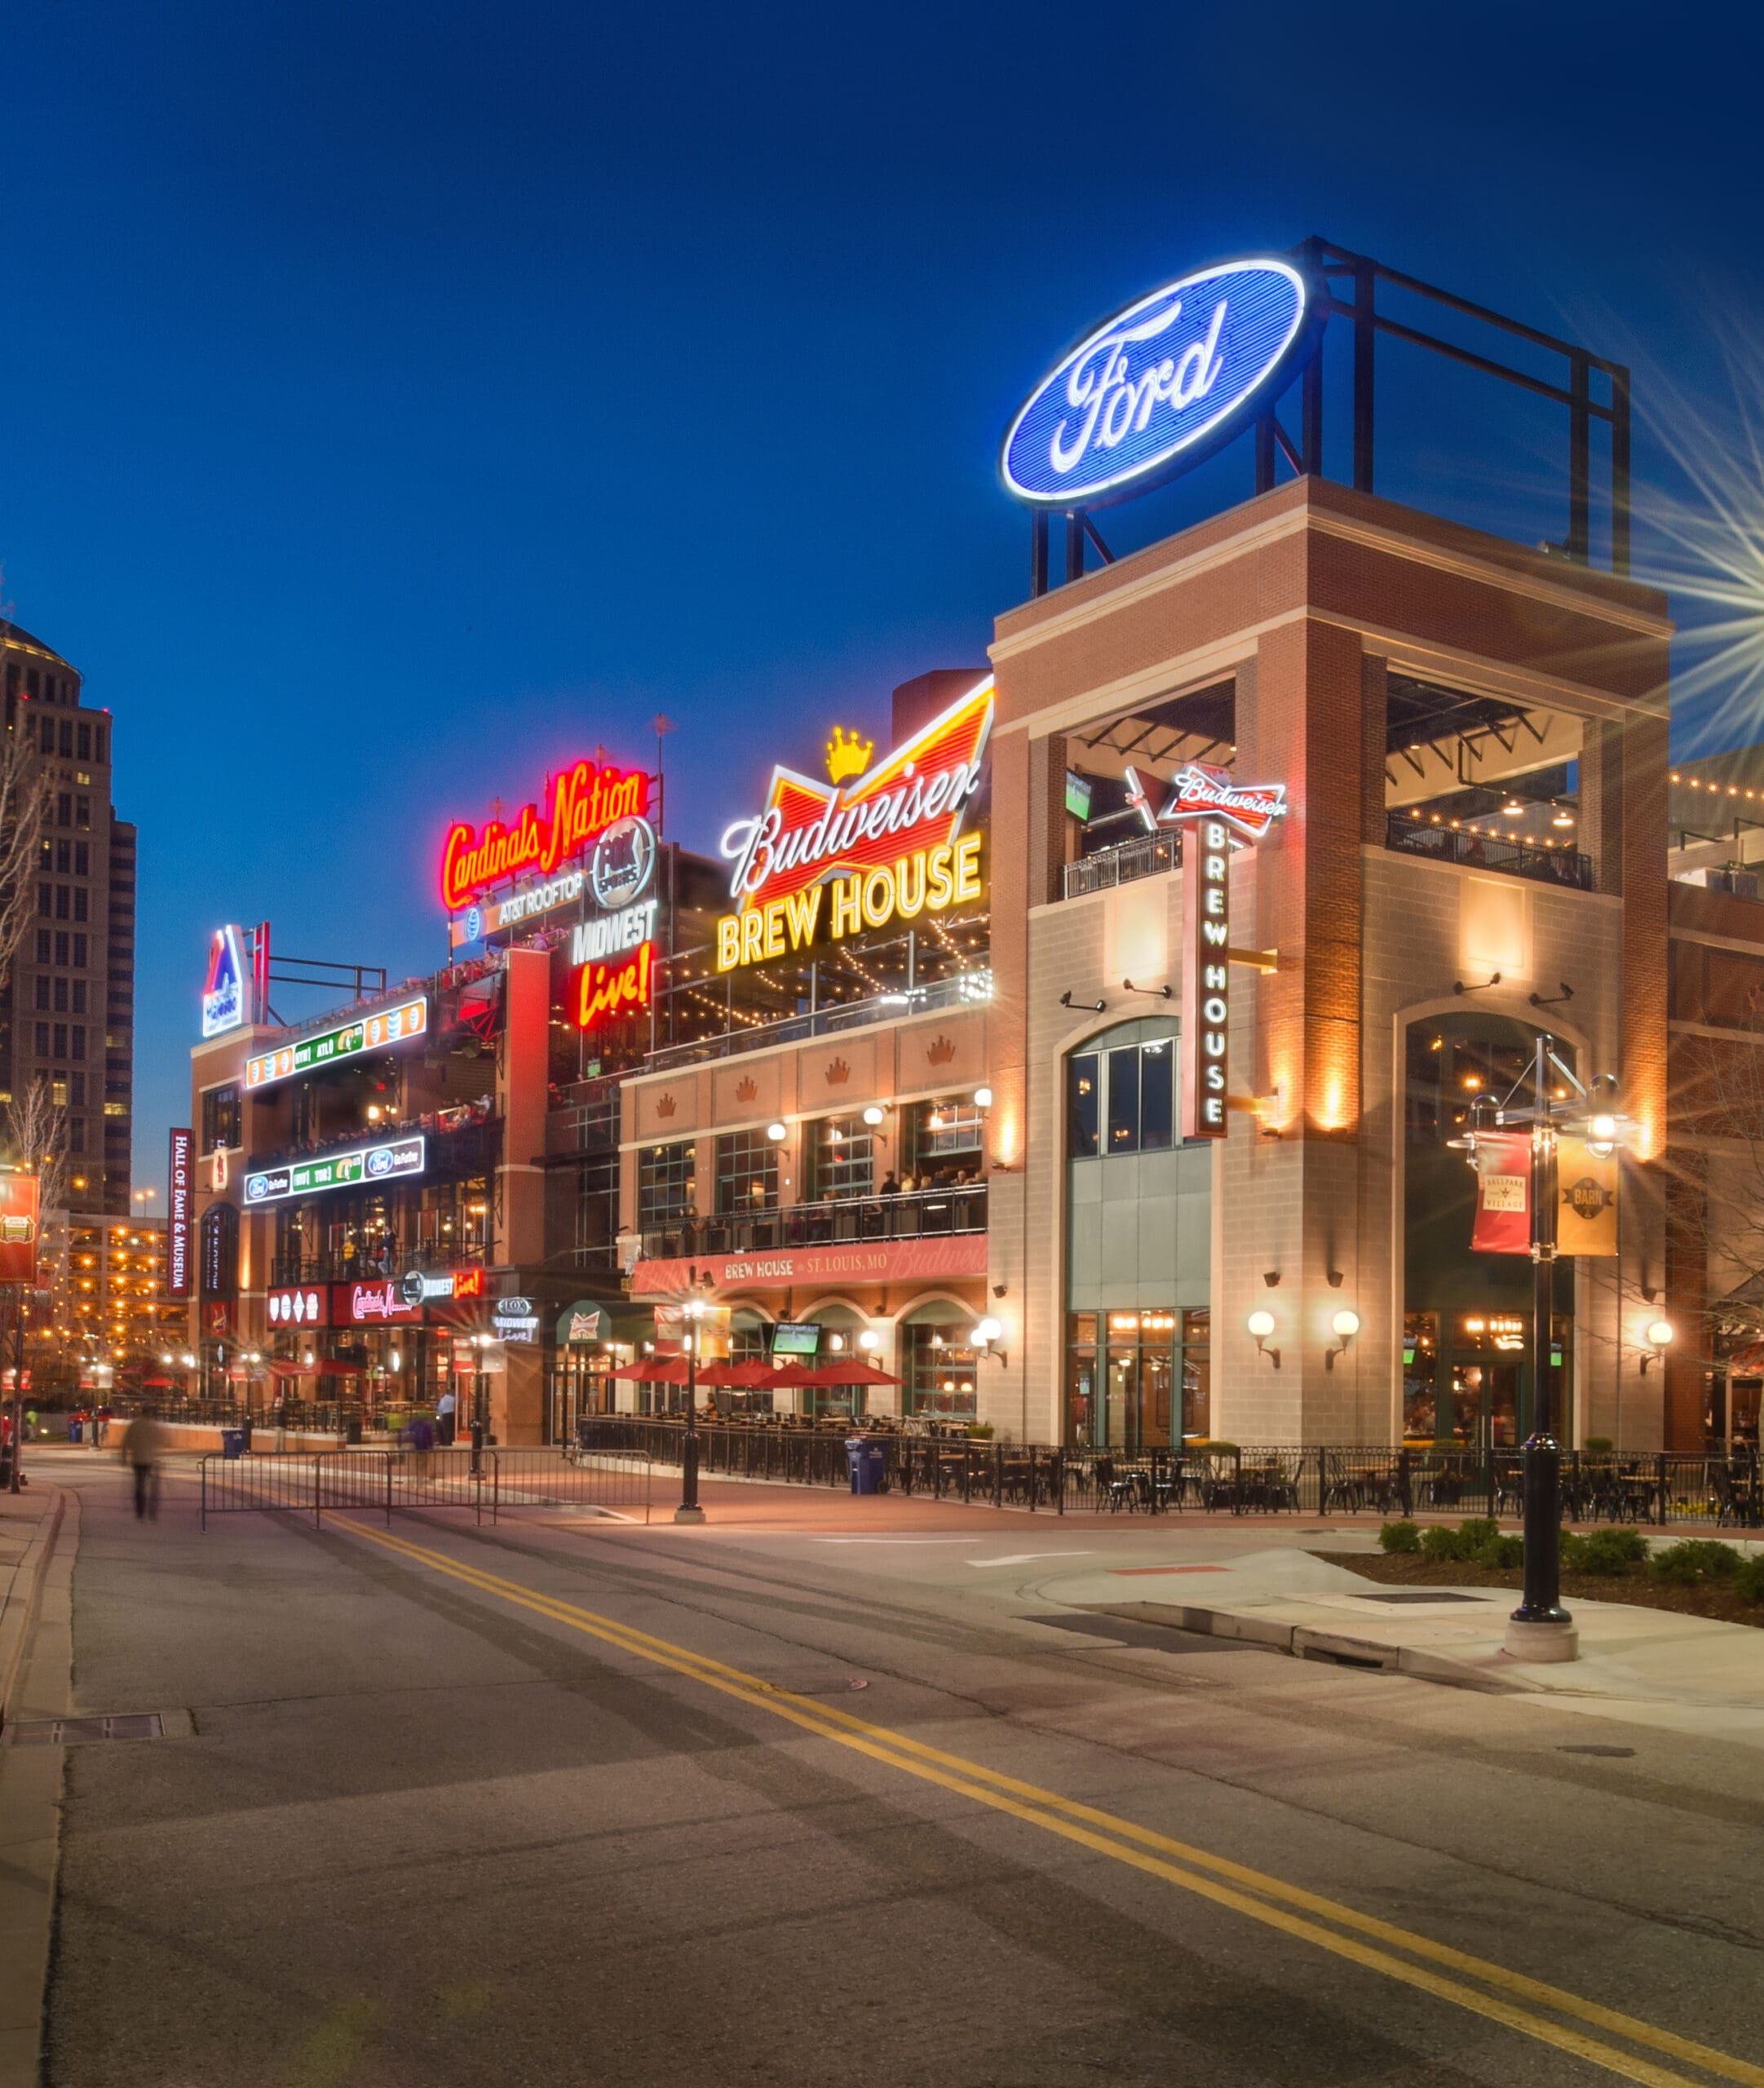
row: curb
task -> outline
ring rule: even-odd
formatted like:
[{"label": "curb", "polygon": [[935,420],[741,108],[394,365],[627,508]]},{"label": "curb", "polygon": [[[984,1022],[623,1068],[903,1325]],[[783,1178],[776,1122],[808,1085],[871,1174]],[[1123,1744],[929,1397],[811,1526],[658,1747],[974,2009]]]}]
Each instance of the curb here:
[{"label": "curb", "polygon": [[24,1650],[38,1617],[47,1568],[65,1515],[68,1497],[65,1489],[55,1484],[52,1505],[38,1520],[0,1611],[0,1724],[10,1717]]},{"label": "curb", "polygon": [[1144,1602],[1081,1606],[1088,1612],[1115,1616],[1180,1630],[1238,1641],[1298,1658],[1311,1658],[1366,1670],[1400,1674],[1439,1684],[1501,1695],[1536,1693],[1527,1683],[1494,1675],[1449,1655],[1284,1622],[1276,1619],[1201,1607]]},{"label": "curb", "polygon": [[[37,2088],[40,2080],[59,1870],[66,1750],[60,1746],[0,1747],[0,1901],[6,1949],[0,1954],[0,2088]],[[66,1714],[72,1702],[72,1585],[80,1525],[78,1497],[57,1488],[55,1506],[42,1517],[0,1615],[0,1720]]]}]

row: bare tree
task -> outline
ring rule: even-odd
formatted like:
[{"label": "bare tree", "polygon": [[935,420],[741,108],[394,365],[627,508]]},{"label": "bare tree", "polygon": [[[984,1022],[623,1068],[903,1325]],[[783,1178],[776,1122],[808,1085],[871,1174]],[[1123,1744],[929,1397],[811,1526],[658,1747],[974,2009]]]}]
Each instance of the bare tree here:
[{"label": "bare tree", "polygon": [[64,1109],[54,1100],[50,1082],[40,1074],[12,1099],[7,1109],[13,1161],[20,1169],[38,1174],[40,1207],[46,1210],[63,1206],[68,1181],[67,1130]]},{"label": "bare tree", "polygon": [[40,867],[47,796],[47,774],[35,748],[25,737],[21,718],[0,735],[0,987],[3,987],[34,909],[36,881]]}]

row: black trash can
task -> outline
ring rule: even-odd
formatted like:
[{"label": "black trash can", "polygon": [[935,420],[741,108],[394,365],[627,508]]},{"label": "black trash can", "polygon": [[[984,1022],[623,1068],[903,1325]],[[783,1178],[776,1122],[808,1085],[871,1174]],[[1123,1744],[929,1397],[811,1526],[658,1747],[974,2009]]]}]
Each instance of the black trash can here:
[{"label": "black trash can", "polygon": [[363,1440],[363,1419],[358,1415],[346,1418],[345,1441],[348,1445],[360,1445]]},{"label": "black trash can", "polygon": [[245,1446],[245,1431],[235,1428],[223,1428],[221,1431],[222,1449],[223,1458],[229,1460],[239,1459],[244,1455]]}]

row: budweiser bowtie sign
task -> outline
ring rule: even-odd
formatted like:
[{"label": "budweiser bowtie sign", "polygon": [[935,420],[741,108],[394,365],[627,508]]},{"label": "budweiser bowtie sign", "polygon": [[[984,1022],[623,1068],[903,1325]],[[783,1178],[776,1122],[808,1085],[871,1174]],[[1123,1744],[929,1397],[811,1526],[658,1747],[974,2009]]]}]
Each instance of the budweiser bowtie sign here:
[{"label": "budweiser bowtie sign", "polygon": [[1125,771],[1130,807],[1138,811],[1150,830],[1208,816],[1224,819],[1252,839],[1261,839],[1276,819],[1285,816],[1284,785],[1239,785],[1227,770],[1192,762],[1180,768],[1170,779],[1170,795],[1160,812],[1153,813],[1149,789],[1130,764]]}]

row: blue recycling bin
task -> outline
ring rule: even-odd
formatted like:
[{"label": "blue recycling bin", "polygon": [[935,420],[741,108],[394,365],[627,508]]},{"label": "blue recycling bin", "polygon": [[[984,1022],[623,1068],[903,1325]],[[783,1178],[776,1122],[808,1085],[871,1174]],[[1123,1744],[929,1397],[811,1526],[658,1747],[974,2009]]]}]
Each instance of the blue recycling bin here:
[{"label": "blue recycling bin", "polygon": [[239,1459],[244,1455],[246,1437],[244,1429],[224,1428],[221,1431],[222,1449],[224,1459]]},{"label": "blue recycling bin", "polygon": [[886,1446],[884,1441],[855,1436],[846,1440],[850,1489],[855,1494],[877,1494],[886,1489]]},{"label": "blue recycling bin", "polygon": [[82,1440],[82,1423],[77,1419],[70,1419],[68,1427],[68,1438],[70,1443],[77,1444]]}]

